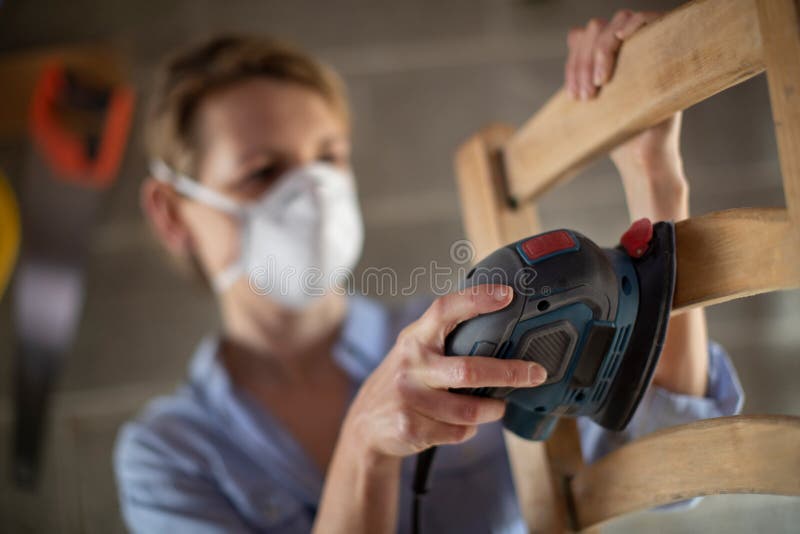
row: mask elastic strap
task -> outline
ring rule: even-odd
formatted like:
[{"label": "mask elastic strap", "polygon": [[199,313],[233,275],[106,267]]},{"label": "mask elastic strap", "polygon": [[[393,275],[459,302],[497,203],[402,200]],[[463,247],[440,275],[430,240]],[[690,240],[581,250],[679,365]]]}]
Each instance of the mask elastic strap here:
[{"label": "mask elastic strap", "polygon": [[241,211],[241,206],[234,201],[218,192],[205,186],[185,175],[177,172],[161,160],[156,160],[150,163],[150,171],[153,177],[159,181],[170,185],[178,192],[187,197],[224,212],[233,215],[238,215]]},{"label": "mask elastic strap", "polygon": [[216,293],[221,294],[228,290],[240,277],[244,271],[241,265],[237,263],[226,268],[213,277],[212,282],[212,287]]},{"label": "mask elastic strap", "polygon": [[[223,212],[237,217],[241,215],[242,209],[236,202],[184,175],[175,171],[164,162],[160,160],[156,160],[150,163],[150,173],[156,180],[170,185],[174,190],[187,197]],[[213,277],[211,281],[212,287],[216,293],[220,294],[227,290],[240,277],[244,270],[240,262],[235,262]]]},{"label": "mask elastic strap", "polygon": [[[226,267],[212,278],[211,283],[212,287],[216,293],[221,294],[228,290],[240,277],[247,274],[247,259],[241,255],[244,252],[240,252],[239,260],[231,264]],[[242,225],[241,230],[241,243],[248,242],[252,239],[248,225]],[[248,284],[251,282],[248,279]]]}]

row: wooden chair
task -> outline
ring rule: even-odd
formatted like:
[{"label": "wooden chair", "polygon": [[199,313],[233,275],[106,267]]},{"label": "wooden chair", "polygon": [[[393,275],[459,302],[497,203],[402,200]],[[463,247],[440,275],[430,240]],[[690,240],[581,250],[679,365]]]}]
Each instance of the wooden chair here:
[{"label": "wooden chair", "polygon": [[[613,79],[592,102],[573,102],[562,89],[516,132],[504,125],[492,125],[475,134],[460,147],[455,158],[465,228],[479,259],[501,245],[541,231],[534,203],[547,189],[575,175],[583,166],[636,133],[723,90],[766,71],[783,179],[786,208],[743,208],[718,211],[676,223],[678,273],[673,312],[767,292],[800,287],[800,8],[797,0],[698,0],[685,4],[639,31],[622,47]],[[766,415],[723,417],[665,429],[623,446],[590,466],[583,465],[575,420],[563,420],[547,442],[528,442],[506,432],[506,441],[521,507],[532,532],[559,532],[592,529],[605,521],[627,513],[697,496],[730,493],[800,495],[800,417]]]}]

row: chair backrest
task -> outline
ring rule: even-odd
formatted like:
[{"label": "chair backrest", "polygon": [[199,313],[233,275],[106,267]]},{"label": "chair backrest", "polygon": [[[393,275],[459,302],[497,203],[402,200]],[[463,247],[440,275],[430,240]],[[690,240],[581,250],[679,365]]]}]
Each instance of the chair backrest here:
[{"label": "chair backrest", "polygon": [[[673,311],[705,306],[760,293],[800,287],[800,8],[797,0],[697,0],[681,6],[639,31],[621,49],[613,79],[592,102],[573,102],[562,89],[517,131],[504,125],[491,125],[472,136],[459,148],[455,160],[465,229],[479,259],[502,245],[540,231],[535,202],[548,188],[575,175],[583,166],[636,133],[719,92],[766,71],[787,208],[740,208],[714,212],[679,222],[676,226],[678,272]],[[732,493],[800,495],[800,416],[738,416],[700,421],[663,430],[624,446],[590,466],[583,466],[578,432],[574,420],[563,420],[547,442],[527,442],[507,432],[506,439],[520,505],[532,532],[559,532],[591,529],[603,522],[629,512],[702,495]]]}]

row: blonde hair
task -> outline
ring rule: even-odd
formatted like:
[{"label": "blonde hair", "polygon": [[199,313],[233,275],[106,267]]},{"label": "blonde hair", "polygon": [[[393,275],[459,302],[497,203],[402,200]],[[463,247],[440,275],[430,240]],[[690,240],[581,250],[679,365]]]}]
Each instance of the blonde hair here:
[{"label": "blonde hair", "polygon": [[263,77],[296,83],[315,91],[324,98],[345,123],[349,123],[349,109],[344,84],[333,70],[296,47],[272,38],[240,35],[221,35],[179,52],[165,60],[158,72],[145,123],[145,149],[150,160],[161,160],[178,172],[193,176],[197,170],[199,147],[196,125],[197,111],[203,98],[214,92],[248,79]]}]

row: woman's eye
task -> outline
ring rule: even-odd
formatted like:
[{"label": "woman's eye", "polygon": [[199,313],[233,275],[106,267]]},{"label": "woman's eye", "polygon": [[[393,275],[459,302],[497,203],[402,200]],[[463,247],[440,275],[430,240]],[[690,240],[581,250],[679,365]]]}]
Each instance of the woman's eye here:
[{"label": "woman's eye", "polygon": [[265,166],[256,170],[248,175],[248,181],[260,181],[271,180],[275,178],[278,174],[280,170],[277,166],[273,165]]},{"label": "woman's eye", "polygon": [[335,154],[324,154],[319,157],[319,161],[325,162],[333,164],[337,164],[340,162],[341,158]]}]

